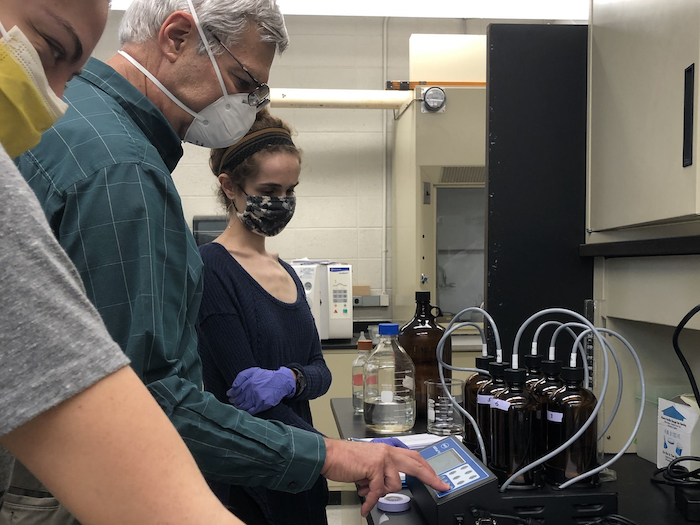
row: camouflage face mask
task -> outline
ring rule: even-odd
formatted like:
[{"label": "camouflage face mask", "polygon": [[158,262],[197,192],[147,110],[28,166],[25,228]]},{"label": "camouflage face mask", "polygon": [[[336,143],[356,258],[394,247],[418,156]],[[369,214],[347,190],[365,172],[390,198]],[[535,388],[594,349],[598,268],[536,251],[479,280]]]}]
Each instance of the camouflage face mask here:
[{"label": "camouflage face mask", "polygon": [[247,195],[245,212],[239,212],[236,207],[237,216],[245,227],[251,231],[260,235],[270,237],[279,234],[285,227],[291,219],[295,210],[296,196],[290,196],[280,197]]}]

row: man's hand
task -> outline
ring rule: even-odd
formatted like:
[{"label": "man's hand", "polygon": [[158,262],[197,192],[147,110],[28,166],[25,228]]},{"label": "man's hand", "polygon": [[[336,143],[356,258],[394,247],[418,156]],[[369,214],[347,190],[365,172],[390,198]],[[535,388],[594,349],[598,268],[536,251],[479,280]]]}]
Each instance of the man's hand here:
[{"label": "man's hand", "polygon": [[356,482],[358,486],[358,493],[366,498],[361,510],[362,516],[366,517],[377,502],[385,494],[401,490],[399,471],[415,477],[438,491],[445,491],[449,489],[448,485],[440,481],[434,471],[418,452],[381,444],[344,441],[325,438],[326,448],[326,458],[321,474],[328,479],[341,482]]}]

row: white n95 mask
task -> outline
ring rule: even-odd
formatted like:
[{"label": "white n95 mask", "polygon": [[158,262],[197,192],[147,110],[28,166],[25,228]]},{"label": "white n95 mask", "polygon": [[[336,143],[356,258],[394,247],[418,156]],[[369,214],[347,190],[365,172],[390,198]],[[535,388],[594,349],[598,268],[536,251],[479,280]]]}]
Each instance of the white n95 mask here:
[{"label": "white n95 mask", "polygon": [[219,68],[199,21],[191,1],[188,0],[189,7],[203,43],[214,67],[222,92],[223,96],[197,113],[186,106],[172,94],[169,90],[138,62],[120,49],[119,53],[127,59],[159,88],[167,96],[182,109],[195,118],[187,130],[183,140],[199,146],[211,148],[226,148],[236,143],[243,138],[252,126],[255,120],[257,109],[248,103],[248,93],[228,94]]},{"label": "white n95 mask", "polygon": [[203,109],[191,124],[185,134],[184,141],[200,146],[211,148],[226,148],[236,143],[244,137],[252,126],[256,117],[256,108],[248,104],[248,93],[226,95]]}]

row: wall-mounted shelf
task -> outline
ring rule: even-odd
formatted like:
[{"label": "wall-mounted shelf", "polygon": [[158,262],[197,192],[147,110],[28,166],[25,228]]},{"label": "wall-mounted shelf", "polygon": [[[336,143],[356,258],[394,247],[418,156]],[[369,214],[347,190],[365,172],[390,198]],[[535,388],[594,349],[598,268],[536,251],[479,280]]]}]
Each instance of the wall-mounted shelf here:
[{"label": "wall-mounted shelf", "polygon": [[580,245],[579,254],[583,257],[603,257],[607,258],[630,257],[669,256],[688,255],[700,255],[700,236],[686,236],[681,237],[613,242],[585,244]]}]

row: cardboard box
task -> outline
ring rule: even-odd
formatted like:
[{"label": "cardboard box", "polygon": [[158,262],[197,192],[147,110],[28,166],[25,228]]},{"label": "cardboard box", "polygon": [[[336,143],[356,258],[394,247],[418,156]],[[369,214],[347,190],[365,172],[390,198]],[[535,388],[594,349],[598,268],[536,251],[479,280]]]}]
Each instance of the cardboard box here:
[{"label": "cardboard box", "polygon": [[353,296],[367,296],[371,295],[371,290],[369,285],[353,285],[352,290],[353,288]]},{"label": "cardboard box", "polygon": [[[679,396],[670,400],[659,398],[658,403],[658,428],[657,451],[657,468],[665,467],[673,460],[680,456],[700,455],[700,427],[698,423],[700,416],[697,409],[688,405]],[[694,469],[688,462],[682,465]]]},{"label": "cardboard box", "polygon": [[[687,385],[679,384],[678,379],[656,378],[646,379],[645,399],[643,403],[643,417],[635,441],[637,455],[652,463],[657,463],[657,446],[659,417],[658,402],[659,398],[671,399],[687,391]],[[637,389],[635,393],[635,414],[642,407],[641,392],[637,383]]]}]

